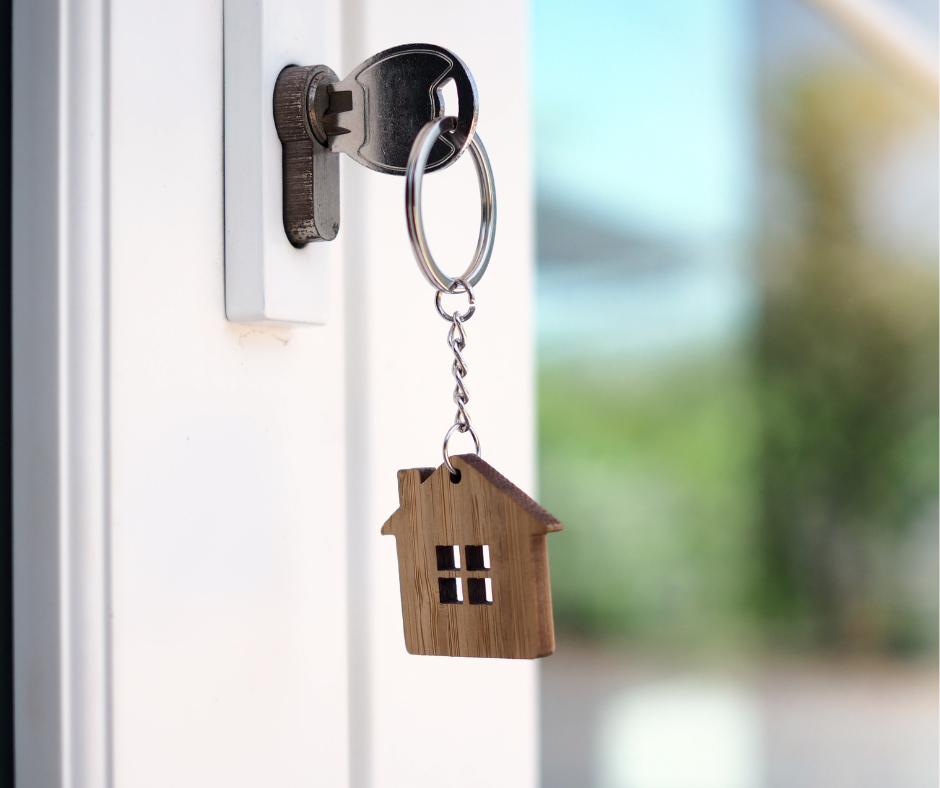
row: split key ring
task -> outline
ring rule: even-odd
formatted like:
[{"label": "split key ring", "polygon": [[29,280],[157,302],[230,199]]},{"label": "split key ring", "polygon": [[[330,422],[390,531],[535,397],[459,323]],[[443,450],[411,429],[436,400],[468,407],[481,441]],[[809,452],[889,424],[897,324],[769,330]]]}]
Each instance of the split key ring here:
[{"label": "split key ring", "polygon": [[448,116],[436,119],[426,124],[417,135],[411,149],[406,169],[405,209],[409,237],[419,268],[429,283],[443,293],[461,292],[455,288],[461,279],[475,286],[484,274],[491,256],[495,238],[496,220],[496,205],[494,177],[487,154],[478,134],[474,134],[468,146],[473,159],[479,182],[481,203],[481,218],[479,235],[474,256],[468,268],[460,276],[452,278],[443,273],[431,255],[424,230],[421,203],[423,178],[429,155],[433,146],[442,133],[451,132],[456,126],[456,118]]}]

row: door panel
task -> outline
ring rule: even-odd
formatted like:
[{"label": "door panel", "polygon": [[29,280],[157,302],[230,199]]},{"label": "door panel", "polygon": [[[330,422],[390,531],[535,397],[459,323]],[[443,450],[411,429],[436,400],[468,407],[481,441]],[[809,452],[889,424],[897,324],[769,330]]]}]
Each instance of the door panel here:
[{"label": "door panel", "polygon": [[[173,1],[152,4],[115,0],[112,15],[112,529],[115,783],[124,786],[192,786],[309,785],[314,774],[326,786],[346,783],[346,650],[342,321],[314,329],[282,329],[229,323],[224,316],[222,33],[222,4]],[[337,265],[331,300],[342,302],[341,267]]]},{"label": "door panel", "polygon": [[[440,464],[443,434],[453,419],[451,355],[445,341],[448,326],[434,310],[434,292],[419,273],[407,241],[404,222],[402,179],[374,174],[343,161],[343,231],[346,245],[347,307],[350,380],[350,578],[360,565],[369,568],[369,583],[352,586],[354,595],[367,590],[367,600],[351,598],[349,604],[363,612],[349,619],[357,655],[352,663],[352,767],[358,785],[532,786],[537,783],[537,663],[409,656],[404,650],[394,538],[378,536],[378,528],[398,506],[397,469]],[[479,133],[490,156],[496,180],[499,219],[493,260],[477,288],[477,312],[467,324],[469,410],[482,441],[484,458],[528,491],[533,491],[533,380],[531,322],[531,188],[528,92],[528,12],[524,3],[490,0],[472,5],[379,0],[357,4],[356,14],[344,16],[345,70],[383,48],[407,41],[428,41],[452,48],[472,71],[480,93]],[[467,155],[450,168],[425,179],[425,218],[433,253],[451,276],[464,269],[471,259],[479,221],[479,199],[471,161]]]},{"label": "door panel", "polygon": [[[535,786],[537,667],[534,663],[411,657],[404,648],[394,540],[379,535],[381,524],[397,506],[397,469],[439,463],[441,439],[454,414],[446,330],[408,248],[403,213],[403,181],[343,161],[341,236],[329,246],[329,319],[325,326],[273,327],[230,323],[224,314],[223,3],[23,0],[17,6],[19,24],[15,274],[17,503],[16,520],[18,768],[30,786],[439,786]],[[383,3],[304,0],[323,10],[324,27],[310,31],[310,62],[324,62],[344,74],[366,57],[393,44],[425,40],[453,48],[473,70],[481,93],[480,130],[496,173],[500,221],[493,262],[478,290],[478,313],[467,326],[472,414],[488,460],[525,489],[532,491],[531,198],[527,88],[526,9],[522,3],[487,1],[471,10],[393,0]],[[462,269],[472,253],[479,213],[472,164],[468,157],[426,181],[426,219],[433,248],[447,271]],[[24,66],[56,89],[36,94]]]}]

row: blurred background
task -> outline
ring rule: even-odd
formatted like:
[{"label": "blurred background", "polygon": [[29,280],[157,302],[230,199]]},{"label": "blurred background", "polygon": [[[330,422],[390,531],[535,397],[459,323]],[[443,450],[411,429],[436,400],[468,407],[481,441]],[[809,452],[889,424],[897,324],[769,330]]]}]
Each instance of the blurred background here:
[{"label": "blurred background", "polygon": [[[543,787],[548,788],[800,788],[938,786],[938,757],[938,125],[937,96],[872,58],[812,3],[789,0],[532,0],[537,188],[540,498],[567,528],[549,539],[558,648],[542,665]],[[937,0],[881,0],[935,53],[938,27]]]}]

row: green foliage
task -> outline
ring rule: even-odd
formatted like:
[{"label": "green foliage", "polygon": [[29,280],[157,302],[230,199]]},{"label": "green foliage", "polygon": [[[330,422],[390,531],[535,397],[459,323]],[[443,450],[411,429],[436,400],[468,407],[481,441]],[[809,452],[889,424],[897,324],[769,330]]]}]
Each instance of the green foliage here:
[{"label": "green foliage", "polygon": [[539,383],[541,500],[567,527],[550,540],[554,602],[558,627],[597,636],[625,636],[638,643],[697,648],[757,642],[886,651],[937,647],[938,351],[938,284],[935,261],[891,259],[867,246],[858,224],[857,198],[865,169],[917,115],[872,76],[833,71],[806,75],[789,86],[766,119],[788,183],[789,204],[771,206],[773,218],[760,255],[763,309],[745,347],[711,359],[673,359],[657,370],[631,369],[615,362],[578,365],[542,360]]},{"label": "green foliage", "polygon": [[678,372],[644,376],[640,384],[573,366],[543,366],[540,378],[540,419],[541,499],[567,526],[550,540],[554,605],[559,626],[595,635],[624,636],[663,644],[709,646],[748,637],[747,598],[755,580],[754,493],[755,412],[741,359],[727,358],[680,368]]},{"label": "green foliage", "polygon": [[794,84],[775,113],[784,166],[799,210],[786,217],[786,231],[768,243],[764,254],[764,308],[755,348],[763,435],[759,469],[761,481],[761,538],[765,611],[786,627],[799,617],[811,623],[816,643],[872,649],[935,641],[935,625],[913,634],[907,602],[896,581],[898,554],[913,527],[937,511],[938,283],[934,266],[885,258],[866,246],[857,219],[858,185],[867,165],[910,119],[910,110],[874,79],[851,72],[808,75]]}]

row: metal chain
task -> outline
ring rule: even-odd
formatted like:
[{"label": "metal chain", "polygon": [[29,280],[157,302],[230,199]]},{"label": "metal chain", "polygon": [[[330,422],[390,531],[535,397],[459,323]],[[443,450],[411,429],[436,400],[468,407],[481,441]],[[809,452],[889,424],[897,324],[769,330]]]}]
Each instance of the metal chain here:
[{"label": "metal chain", "polygon": [[447,431],[443,444],[443,453],[444,463],[452,475],[458,475],[450,460],[449,442],[454,433],[469,433],[473,439],[477,456],[481,454],[480,442],[474,430],[466,407],[469,401],[469,392],[464,381],[469,369],[462,354],[468,340],[464,324],[475,312],[475,297],[472,286],[465,279],[456,279],[448,291],[451,294],[467,293],[469,302],[469,306],[463,314],[456,310],[451,316],[444,311],[441,302],[442,291],[437,291],[435,298],[436,308],[441,316],[451,323],[447,339],[448,344],[454,355],[452,371],[455,381],[453,398],[457,408],[454,423]]}]

